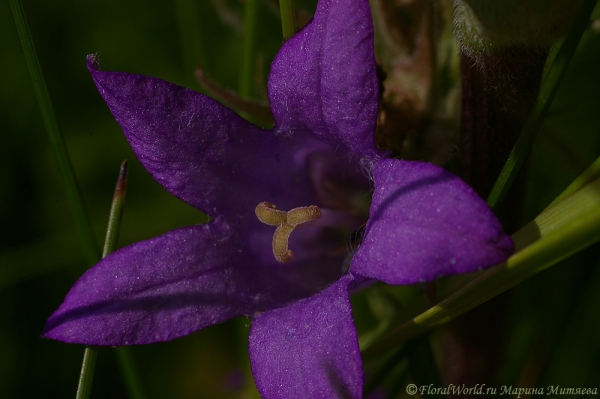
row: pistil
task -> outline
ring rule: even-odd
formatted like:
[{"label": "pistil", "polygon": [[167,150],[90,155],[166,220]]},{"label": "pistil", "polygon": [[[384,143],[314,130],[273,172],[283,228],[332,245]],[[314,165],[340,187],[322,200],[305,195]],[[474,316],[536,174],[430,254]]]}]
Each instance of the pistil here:
[{"label": "pistil", "polygon": [[290,262],[293,258],[293,253],[288,247],[289,238],[293,230],[299,225],[311,221],[321,218],[321,212],[319,208],[313,205],[305,207],[294,208],[287,212],[277,209],[274,204],[267,202],[261,202],[255,209],[255,214],[260,221],[268,225],[277,227],[274,233],[272,245],[273,254],[276,260],[282,263]]}]

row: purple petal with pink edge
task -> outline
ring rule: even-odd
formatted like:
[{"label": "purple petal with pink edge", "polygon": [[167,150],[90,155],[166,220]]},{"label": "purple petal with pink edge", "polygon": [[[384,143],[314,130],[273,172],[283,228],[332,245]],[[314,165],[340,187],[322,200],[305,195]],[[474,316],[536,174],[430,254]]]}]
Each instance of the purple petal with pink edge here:
[{"label": "purple petal with pink edge", "polygon": [[487,205],[470,187],[456,176],[432,164],[397,160],[382,160],[377,163],[374,169],[375,190],[364,238],[351,264],[351,272],[366,277],[377,279],[390,284],[410,284],[432,280],[438,277],[474,271],[500,263],[509,257],[515,250],[511,238],[502,231],[501,225]]},{"label": "purple petal with pink edge", "polygon": [[249,345],[251,363],[256,386],[264,399],[311,398],[362,398],[362,366],[355,327],[353,321],[348,290],[353,278],[347,275],[318,294],[285,307],[265,312],[254,318],[250,332]]},{"label": "purple petal with pink edge", "polygon": [[124,73],[99,71],[95,56],[88,56],[88,67],[100,92],[125,134],[135,153],[146,169],[171,193],[191,205],[213,216],[224,215],[230,220],[254,214],[254,206],[263,201],[270,201],[284,210],[314,202],[315,195],[306,170],[306,156],[315,150],[324,150],[330,146],[314,138],[301,134],[291,137],[264,131],[247,122],[232,111],[198,92],[153,77]]},{"label": "purple petal with pink edge", "polygon": [[374,144],[374,132],[378,107],[378,85],[373,43],[373,29],[368,0],[349,1],[321,0],[318,4],[314,19],[294,36],[285,42],[272,64],[269,79],[268,90],[271,107],[276,123],[276,129],[284,134],[294,134],[298,132],[309,132],[334,146],[342,143],[361,155],[374,156],[379,153]]}]

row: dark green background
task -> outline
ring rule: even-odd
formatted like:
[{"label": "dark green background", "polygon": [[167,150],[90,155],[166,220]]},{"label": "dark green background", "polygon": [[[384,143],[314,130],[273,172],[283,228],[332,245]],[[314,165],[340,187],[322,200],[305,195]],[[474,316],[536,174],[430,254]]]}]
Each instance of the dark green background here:
[{"label": "dark green background", "polygon": [[[119,245],[123,246],[180,227],[204,221],[204,215],[172,197],[148,175],[135,158],[121,132],[95,88],[85,66],[86,54],[99,53],[102,69],[152,75],[198,90],[193,71],[198,64],[220,85],[236,90],[241,60],[243,3],[236,0],[189,0],[130,2],[124,1],[85,2],[68,0],[51,1],[24,0],[23,4],[49,90],[99,243],[103,240],[112,193],[121,160],[130,160],[129,186]],[[38,338],[47,317],[58,307],[70,287],[86,268],[52,149],[48,142],[8,1],[0,3],[0,337],[0,398],[74,398],[83,347]],[[598,387],[600,371],[600,286],[598,248],[593,247],[521,285],[514,291],[509,322],[509,346],[496,386],[514,384],[531,352],[540,358],[531,384]],[[586,35],[535,147],[529,172],[525,222],[536,215],[600,154],[600,34],[590,30]],[[242,390],[233,383],[239,370],[247,370],[246,340],[248,321],[240,320],[213,327],[173,342],[132,348],[149,398],[255,398],[247,372]],[[282,40],[276,9],[267,1],[261,2],[258,28],[256,97],[263,100],[268,67]],[[127,397],[116,358],[110,349],[101,350],[91,397]],[[358,325],[368,324],[363,302],[357,301]],[[314,1],[298,5],[309,14],[314,8]],[[215,4],[226,5],[231,14],[219,13]],[[554,357],[563,350],[567,358]]]}]

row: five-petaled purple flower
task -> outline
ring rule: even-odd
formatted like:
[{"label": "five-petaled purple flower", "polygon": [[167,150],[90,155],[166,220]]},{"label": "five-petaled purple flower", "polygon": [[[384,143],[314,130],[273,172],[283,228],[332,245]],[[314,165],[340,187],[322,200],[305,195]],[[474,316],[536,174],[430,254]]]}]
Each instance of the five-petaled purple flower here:
[{"label": "five-petaled purple flower", "polygon": [[[99,90],[143,165],[171,194],[212,216],[210,223],[179,229],[117,251],[84,274],[46,324],[44,336],[66,342],[99,345],[146,344],[174,339],[240,315],[253,319],[249,340],[251,362],[256,384],[264,398],[362,398],[362,366],[349,299],[349,288],[368,278],[395,285],[430,281],[440,276],[472,271],[501,262],[513,252],[513,244],[483,201],[457,177],[430,164],[388,159],[374,145],[378,90],[373,49],[373,31],[368,0],[320,0],[313,21],[284,44],[273,62],[267,88],[276,125],[270,132],[257,128],[205,95],[152,77],[99,70],[95,56],[88,57],[88,66]],[[370,184],[364,173],[370,174],[375,187],[369,215],[359,249],[348,251],[351,232],[365,223],[359,206],[367,201]]]}]

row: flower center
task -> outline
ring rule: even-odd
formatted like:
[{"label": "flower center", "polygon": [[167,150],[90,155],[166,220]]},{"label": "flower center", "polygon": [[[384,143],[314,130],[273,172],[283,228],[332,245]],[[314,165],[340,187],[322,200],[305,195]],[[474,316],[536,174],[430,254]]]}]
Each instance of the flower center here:
[{"label": "flower center", "polygon": [[274,204],[267,202],[260,202],[255,209],[255,214],[260,221],[271,226],[277,226],[273,237],[272,248],[275,259],[282,263],[290,262],[293,258],[293,252],[288,249],[288,240],[293,230],[299,225],[311,221],[321,218],[321,211],[317,206],[299,207],[287,211],[278,210]]}]

